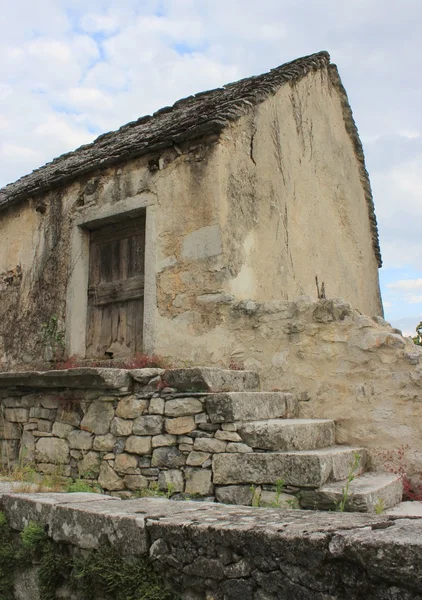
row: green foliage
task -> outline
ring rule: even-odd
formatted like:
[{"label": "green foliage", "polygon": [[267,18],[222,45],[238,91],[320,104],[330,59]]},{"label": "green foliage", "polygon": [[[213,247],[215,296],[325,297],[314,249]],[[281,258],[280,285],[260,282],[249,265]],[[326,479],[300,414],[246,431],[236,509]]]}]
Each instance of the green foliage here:
[{"label": "green foliage", "polygon": [[345,512],[347,503],[350,496],[350,490],[349,492],[351,482],[355,479],[355,475],[360,463],[361,456],[358,452],[353,453],[354,459],[347,477],[346,484],[342,489],[342,499],[338,502],[335,503],[335,507],[336,511],[341,512]]},{"label": "green foliage", "polygon": [[378,497],[377,501],[374,506],[374,509],[377,515],[382,515],[385,509],[385,500],[380,497]]},{"label": "green foliage", "polygon": [[255,507],[260,507],[261,499],[261,493],[260,488],[257,488],[257,487],[253,485],[249,487],[253,495],[252,498],[252,506]]},{"label": "green foliage", "polygon": [[0,598],[3,600],[13,600],[13,575],[16,563],[16,547],[12,535],[12,531],[8,525],[4,513],[0,512]]},{"label": "green foliage", "polygon": [[276,481],[276,495],[274,500],[271,504],[272,509],[273,508],[280,508],[280,505],[281,495],[284,488],[285,483],[283,479],[280,479]]},{"label": "green foliage", "polygon": [[165,587],[162,581],[145,559],[139,558],[125,561],[115,549],[107,545],[96,550],[85,552],[74,559],[73,565],[72,582],[78,593],[86,600],[92,600],[100,593],[109,595],[116,600],[172,600],[176,597]]},{"label": "green foliage", "polygon": [[20,534],[20,547],[17,553],[17,559],[21,564],[26,563],[31,564],[35,558],[37,556],[41,554],[47,541],[47,535],[43,528],[34,522],[30,521],[29,523]]},{"label": "green foliage", "polygon": [[417,345],[422,346],[422,320],[416,327],[416,331],[417,335],[416,336],[412,338],[414,343]]},{"label": "green foliage", "polygon": [[64,491],[72,493],[83,492],[100,493],[100,489],[99,485],[94,482],[91,482],[81,478],[79,478],[66,485]]},{"label": "green foliage", "polygon": [[58,320],[56,315],[52,315],[47,322],[42,323],[42,338],[44,345],[49,346],[54,350],[58,349],[64,350],[65,346],[65,334],[63,330],[59,327]]},{"label": "green foliage", "polygon": [[44,528],[31,521],[19,535],[13,533],[7,522],[4,513],[0,513],[0,600],[14,600],[13,589],[14,575],[17,570],[31,566],[37,566],[41,600],[55,600],[57,588],[67,581],[85,600],[92,600],[96,597],[108,595],[117,600],[176,600],[176,596],[170,591],[148,561],[144,558],[123,559],[117,550],[108,545],[101,546],[98,550],[80,551],[71,554],[68,547],[55,544],[48,538]]}]

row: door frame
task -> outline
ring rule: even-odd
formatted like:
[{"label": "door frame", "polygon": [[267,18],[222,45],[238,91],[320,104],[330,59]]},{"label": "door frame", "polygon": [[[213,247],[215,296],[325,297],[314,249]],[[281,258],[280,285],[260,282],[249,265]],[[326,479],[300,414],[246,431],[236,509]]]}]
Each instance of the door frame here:
[{"label": "door frame", "polygon": [[88,298],[90,230],[140,214],[145,213],[145,270],[143,340],[143,352],[153,355],[155,346],[156,292],[155,262],[156,250],[155,220],[156,202],[156,197],[151,194],[141,194],[115,203],[79,209],[74,219],[71,231],[70,248],[70,261],[66,297],[66,349],[68,356],[76,356],[82,358],[86,357],[86,341]]}]

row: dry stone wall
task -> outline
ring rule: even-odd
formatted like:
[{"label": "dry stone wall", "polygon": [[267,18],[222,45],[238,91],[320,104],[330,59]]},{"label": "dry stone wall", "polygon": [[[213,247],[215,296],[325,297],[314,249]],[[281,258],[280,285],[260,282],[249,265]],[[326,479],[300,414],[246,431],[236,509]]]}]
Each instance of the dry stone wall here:
[{"label": "dry stone wall", "polygon": [[[148,490],[161,490],[171,495],[217,497],[220,501],[251,504],[253,495],[248,486],[222,486],[216,491],[213,481],[213,459],[216,455],[251,453],[255,451],[253,438],[250,446],[244,442],[238,432],[242,427],[242,419],[269,415],[282,417],[295,415],[297,405],[292,394],[264,393],[262,402],[255,401],[252,391],[245,393],[243,389],[255,390],[259,389],[259,377],[253,372],[207,369],[183,369],[179,370],[145,369],[126,371],[115,369],[86,369],[43,372],[0,374],[1,412],[1,461],[6,467],[20,462],[33,465],[39,473],[91,480],[99,483],[104,490],[124,497]],[[220,474],[221,484],[225,478]]]},{"label": "dry stone wall", "polygon": [[[12,529],[20,533],[31,520],[42,526],[60,551],[70,553],[95,550],[105,543],[118,551],[129,562],[144,556],[183,600],[327,600],[397,599],[412,600],[422,599],[422,520],[383,516],[295,511],[226,506],[211,503],[179,502],[149,498],[125,501],[93,494],[14,494],[0,487],[0,507]],[[33,600],[39,593],[36,564],[16,572],[15,590],[21,600]],[[69,588],[65,580],[56,595],[64,600],[86,600]],[[93,597],[98,600],[110,597],[97,592],[93,586]]]}]

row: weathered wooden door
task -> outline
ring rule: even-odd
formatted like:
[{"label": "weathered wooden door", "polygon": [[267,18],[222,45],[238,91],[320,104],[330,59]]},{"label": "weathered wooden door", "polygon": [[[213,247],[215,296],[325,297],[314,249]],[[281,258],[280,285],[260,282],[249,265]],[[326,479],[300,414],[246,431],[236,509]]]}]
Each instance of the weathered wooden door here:
[{"label": "weathered wooden door", "polygon": [[108,355],[116,358],[132,356],[142,350],[144,298],[145,216],[138,217],[105,226],[90,232],[90,265],[89,272],[88,305],[87,358],[103,358]]}]

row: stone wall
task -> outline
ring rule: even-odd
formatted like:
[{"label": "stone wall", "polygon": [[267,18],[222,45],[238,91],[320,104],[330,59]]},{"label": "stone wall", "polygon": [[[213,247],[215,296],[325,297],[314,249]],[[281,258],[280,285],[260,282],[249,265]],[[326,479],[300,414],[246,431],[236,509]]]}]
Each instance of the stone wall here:
[{"label": "stone wall", "polygon": [[[355,600],[364,598],[414,600],[422,598],[422,520],[391,517],[381,517],[352,514],[291,511],[243,507],[230,507],[208,503],[182,502],[155,499],[121,500],[89,494],[13,494],[3,487],[0,491],[0,507],[14,531],[22,531],[29,522],[35,522],[44,527],[58,552],[66,556],[73,556],[77,552],[97,549],[106,544],[116,549],[129,562],[144,556],[183,600],[304,600],[310,598],[317,600],[342,600],[346,597]],[[15,574],[15,596],[21,600],[33,600],[38,597],[37,564],[36,560],[30,567],[19,569]],[[86,600],[70,590],[66,580],[61,582],[58,596],[64,600]],[[106,596],[95,594],[95,600]]]},{"label": "stone wall", "polygon": [[[242,412],[230,409],[230,392],[259,389],[259,378],[255,373],[242,371],[224,371],[212,369],[193,369],[181,370],[145,369],[131,370],[84,368],[40,373],[7,373],[0,376],[0,429],[1,461],[5,467],[19,463],[30,464],[40,473],[98,482],[103,489],[126,497],[138,492],[161,490],[171,495],[181,494],[214,498],[216,494],[223,501],[235,501],[237,486],[231,491],[222,485],[216,490],[213,480],[212,461],[214,455],[228,453],[253,453],[254,449],[243,442],[236,430],[242,426]],[[265,403],[269,404],[275,416],[294,416],[298,407],[291,394],[272,393],[264,395],[264,405],[251,396],[253,416],[265,418]],[[237,502],[251,504],[253,494],[246,483],[245,490],[241,487]]]},{"label": "stone wall", "polygon": [[369,450],[374,467],[382,470],[399,467],[413,477],[415,483],[422,481],[422,442],[420,434],[422,427],[422,349],[379,317],[371,318],[352,308],[349,303],[337,299],[314,302],[308,297],[301,297],[296,302],[240,303],[230,311],[228,327],[233,331],[227,350],[234,362],[239,362],[260,372],[263,389],[279,389],[297,394],[300,399],[300,416],[310,418],[328,418],[336,421],[337,442],[362,445]]}]

